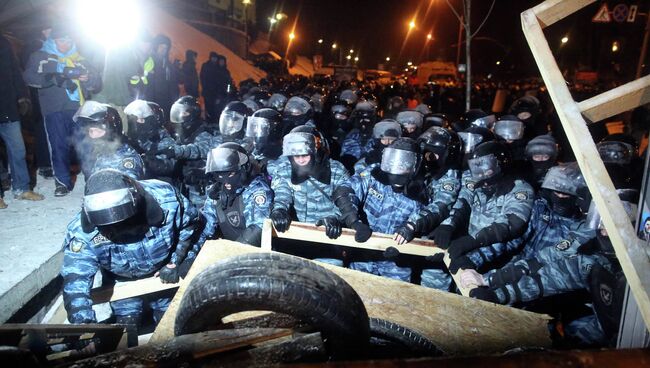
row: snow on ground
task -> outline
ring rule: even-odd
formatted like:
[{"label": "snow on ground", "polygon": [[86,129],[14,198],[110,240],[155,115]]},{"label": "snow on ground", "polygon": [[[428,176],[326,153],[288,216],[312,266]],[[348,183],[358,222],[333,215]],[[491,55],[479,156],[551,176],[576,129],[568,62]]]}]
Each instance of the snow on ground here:
[{"label": "snow on ground", "polygon": [[[25,279],[34,271],[38,269],[61,249],[67,225],[72,218],[80,209],[83,195],[84,181],[81,174],[73,191],[65,197],[54,197],[54,180],[38,177],[35,190],[46,197],[43,201],[34,201],[14,200],[11,191],[5,192],[5,199],[9,208],[0,209],[0,261],[0,305],[3,310],[6,306],[14,311],[2,310],[2,318],[7,314],[11,315],[21,307],[20,303],[30,299],[34,295],[24,295],[24,293],[36,293],[41,286],[34,285],[49,282],[42,277],[57,276],[53,269],[49,270],[47,275],[39,275],[36,280]],[[14,289],[11,293],[7,293],[24,279],[28,283],[36,283],[30,287],[19,288],[22,295],[9,295],[18,292]]]}]

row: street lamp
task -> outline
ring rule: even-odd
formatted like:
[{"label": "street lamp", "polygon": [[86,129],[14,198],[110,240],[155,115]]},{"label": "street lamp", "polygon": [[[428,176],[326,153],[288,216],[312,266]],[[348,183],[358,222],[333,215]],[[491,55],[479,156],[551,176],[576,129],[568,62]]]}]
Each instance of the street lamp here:
[{"label": "street lamp", "polygon": [[271,25],[275,24],[276,22],[277,24],[277,20],[275,18],[271,17],[268,18]]},{"label": "street lamp", "polygon": [[355,57],[354,60],[356,63],[359,59],[359,57]]},{"label": "street lamp", "polygon": [[612,52],[617,52],[619,49],[619,45],[618,41],[614,41],[612,44],[611,49]]},{"label": "street lamp", "polygon": [[352,50],[351,48],[349,51],[350,54],[353,54],[354,52],[353,48]]},{"label": "street lamp", "polygon": [[416,25],[414,20],[411,20],[409,23],[409,30],[413,30],[411,29],[415,28]]},{"label": "street lamp", "polygon": [[318,42],[320,44],[324,43],[323,42],[323,39],[319,39]]},{"label": "street lamp", "polygon": [[390,61],[390,57],[386,57],[385,61],[386,60],[388,63]]},{"label": "street lamp", "polygon": [[407,64],[408,66],[412,66],[414,64],[410,61],[408,61]]},{"label": "street lamp", "polygon": [[292,31],[289,35],[289,39],[292,41],[294,40],[295,36],[295,35]]},{"label": "street lamp", "polygon": [[569,39],[568,36],[564,36],[563,38],[562,36],[561,42],[562,44],[566,44],[567,43]]},{"label": "street lamp", "polygon": [[426,39],[430,41],[432,38],[432,34],[428,33],[430,34],[427,34]]},{"label": "street lamp", "polygon": [[331,46],[332,49],[336,49],[337,48],[337,44],[335,43],[334,42]]},{"label": "street lamp", "polygon": [[496,65],[500,65],[501,63],[501,61],[496,61]]}]

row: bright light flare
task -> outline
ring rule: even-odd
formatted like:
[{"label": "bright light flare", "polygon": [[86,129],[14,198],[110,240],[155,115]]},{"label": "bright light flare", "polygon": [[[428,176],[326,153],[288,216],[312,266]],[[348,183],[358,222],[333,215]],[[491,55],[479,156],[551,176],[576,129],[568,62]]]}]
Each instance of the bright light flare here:
[{"label": "bright light flare", "polygon": [[351,48],[349,51],[350,54],[353,54],[354,52],[353,48],[352,50]]},{"label": "bright light flare", "polygon": [[348,60],[352,59],[351,58],[351,55],[347,55],[346,58]]},{"label": "bright light flare", "polygon": [[270,24],[274,24],[278,22],[277,21],[275,18],[271,17],[269,19]]},{"label": "bright light flare", "polygon": [[564,36],[561,40],[562,45],[563,44],[566,44],[569,40],[568,36]]},{"label": "bright light flare", "polygon": [[426,40],[430,40],[428,41],[432,40],[433,37],[432,34],[428,33],[430,34],[427,34],[426,38],[428,39]]},{"label": "bright light flare", "polygon": [[354,60],[356,63],[359,59],[359,57],[355,57]]},{"label": "bright light flare", "polygon": [[386,60],[388,62],[391,60],[390,57],[386,57],[385,61]]},{"label": "bright light flare", "polygon": [[324,43],[323,42],[323,39],[319,39],[318,42],[320,44]]},{"label": "bright light flare", "polygon": [[501,63],[501,61],[496,61],[496,65],[500,65]]},{"label": "bright light flare", "polygon": [[332,49],[336,49],[337,48],[337,44],[335,43],[333,43],[331,47]]},{"label": "bright light flare", "polygon": [[413,30],[411,29],[415,28],[416,25],[414,20],[411,20],[409,23],[409,30]]},{"label": "bright light flare", "polygon": [[142,22],[140,9],[137,1],[129,0],[77,0],[76,7],[77,21],[86,35],[92,39],[100,43],[109,49],[128,44],[135,40]]},{"label": "bright light flare", "polygon": [[619,45],[618,41],[614,41],[612,44],[611,49],[612,52],[617,52],[619,49]]},{"label": "bright light flare", "polygon": [[292,40],[296,39],[295,38],[295,35],[292,31],[289,35],[289,39]]},{"label": "bright light flare", "polygon": [[410,61],[408,61],[407,64],[408,66],[412,66],[414,64]]}]

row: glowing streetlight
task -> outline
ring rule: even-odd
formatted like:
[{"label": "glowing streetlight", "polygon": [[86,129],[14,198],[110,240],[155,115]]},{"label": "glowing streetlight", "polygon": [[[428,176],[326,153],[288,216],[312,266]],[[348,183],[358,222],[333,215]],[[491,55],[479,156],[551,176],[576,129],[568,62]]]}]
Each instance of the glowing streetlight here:
[{"label": "glowing streetlight", "polygon": [[430,40],[428,41],[432,40],[433,36],[432,38],[432,34],[428,33],[430,34],[427,34],[426,38],[428,39],[426,40]]},{"label": "glowing streetlight", "polygon": [[351,48],[349,51],[350,54],[353,54],[354,52],[353,48],[352,50]]},{"label": "glowing streetlight", "polygon": [[415,28],[416,25],[414,20],[411,20],[409,23],[409,30],[413,30],[411,29]]},{"label": "glowing streetlight", "polygon": [[249,5],[253,2],[250,0],[242,0],[242,4],[245,5]]},{"label": "glowing streetlight", "polygon": [[390,57],[386,57],[385,61],[386,60],[388,63],[390,61]]},{"label": "glowing streetlight", "polygon": [[292,40],[294,40],[295,36],[295,35],[292,31],[289,35],[289,39]]},{"label": "glowing streetlight", "polygon": [[[77,21],[79,22],[80,27],[89,38],[97,42],[108,49],[116,48],[127,44],[131,41],[135,40],[138,33],[138,26],[141,22],[141,12],[137,2],[125,0],[103,0],[87,1],[77,0],[75,3]],[[116,28],[113,19],[120,19],[125,21]]]},{"label": "glowing streetlight", "polygon": [[496,65],[500,65],[501,63],[501,61],[496,61]]},{"label": "glowing streetlight", "polygon": [[359,59],[359,57],[355,57],[354,60],[356,63]]},{"label": "glowing streetlight", "polygon": [[410,61],[408,61],[407,64],[408,66],[412,66],[414,64]]},{"label": "glowing streetlight", "polygon": [[274,24],[278,22],[277,21],[275,18],[271,17],[267,19],[269,19],[270,24]]},{"label": "glowing streetlight", "polygon": [[619,49],[619,45],[618,41],[614,41],[612,44],[611,49],[612,52],[617,52]]},{"label": "glowing streetlight", "polygon": [[336,49],[337,48],[337,44],[335,43],[334,42],[331,46],[332,49]]},{"label": "glowing streetlight", "polygon": [[347,55],[346,58],[348,60],[352,59],[351,58],[351,55]]},{"label": "glowing streetlight", "polygon": [[320,44],[324,43],[323,42],[323,39],[319,39],[318,42]]},{"label": "glowing streetlight", "polygon": [[283,13],[279,13],[275,15],[275,17],[277,20],[281,20],[287,17],[287,15]]},{"label": "glowing streetlight", "polygon": [[409,72],[407,71],[410,69],[406,68],[404,70],[405,72]]},{"label": "glowing streetlight", "polygon": [[568,36],[564,36],[561,40],[562,45],[563,44],[566,44],[567,43],[569,39]]}]

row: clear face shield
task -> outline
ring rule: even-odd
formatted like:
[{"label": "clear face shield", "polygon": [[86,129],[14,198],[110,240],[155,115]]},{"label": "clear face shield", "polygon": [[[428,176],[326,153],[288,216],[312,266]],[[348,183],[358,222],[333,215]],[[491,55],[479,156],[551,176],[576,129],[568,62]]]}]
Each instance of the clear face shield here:
[{"label": "clear face shield", "polygon": [[83,201],[83,207],[84,211],[91,223],[97,226],[111,225],[127,219],[136,214],[137,210],[136,202],[131,191],[125,188],[84,196]]},{"label": "clear face shield", "polygon": [[522,139],[524,136],[524,123],[520,121],[514,120],[503,120],[497,121],[494,125],[494,133],[498,136],[508,141],[513,141]]},{"label": "clear face shield", "polygon": [[556,166],[551,168],[547,173],[542,183],[542,188],[570,195],[577,196],[578,186],[587,186],[576,164],[575,166],[564,165],[566,166]]},{"label": "clear face shield", "polygon": [[303,132],[294,132],[286,135],[283,139],[283,156],[299,156],[315,154],[315,139],[313,135],[309,133]]},{"label": "clear face shield", "polygon": [[501,172],[501,170],[497,159],[495,155],[491,154],[489,155],[480,157],[468,160],[468,165],[473,179],[479,181],[485,180],[493,177]]},{"label": "clear face shield", "polygon": [[489,116],[482,117],[475,120],[470,123],[471,126],[483,127],[484,128],[491,129],[494,124],[497,118],[493,115],[487,115]]},{"label": "clear face shield", "polygon": [[189,118],[190,114],[189,110],[189,106],[182,104],[178,104],[176,103],[171,106],[170,112],[170,120],[172,123],[179,124],[186,123]]},{"label": "clear face shield", "polygon": [[239,170],[241,166],[245,164],[248,160],[247,156],[237,150],[225,147],[215,147],[207,154],[206,167],[205,174],[216,172],[218,173],[229,172],[234,172]]},{"label": "clear face shield", "polygon": [[409,151],[388,147],[383,150],[380,169],[386,173],[394,175],[410,175],[414,173],[416,169],[418,160],[417,153]]},{"label": "clear face shield", "polygon": [[130,121],[134,117],[139,123],[143,123],[146,118],[155,114],[147,102],[143,100],[135,100],[125,107],[124,112],[127,116]]},{"label": "clear face shield", "polygon": [[463,142],[463,149],[465,154],[469,154],[469,153],[473,152],[476,146],[483,142],[483,136],[479,134],[470,133],[466,132],[457,133]]},{"label": "clear face shield", "polygon": [[[592,200],[589,207],[586,218],[586,224],[589,229],[597,230],[604,230],[605,228],[598,210],[596,207],[595,202]],[[634,217],[637,212],[637,205],[633,203],[626,201],[621,201],[622,204],[630,220],[634,223]]]},{"label": "clear face shield", "polygon": [[244,122],[245,116],[239,113],[232,111],[225,111],[220,115],[219,124],[219,129],[221,134],[226,136],[230,136],[235,134],[242,130]]},{"label": "clear face shield", "polygon": [[297,99],[291,98],[287,103],[284,108],[283,114],[290,116],[300,116],[305,114],[309,111],[310,107],[308,103],[301,99]]},{"label": "clear face shield", "polygon": [[396,122],[387,121],[383,121],[376,124],[373,128],[373,138],[378,139],[384,138],[388,136],[392,138],[401,138],[401,126]]}]

